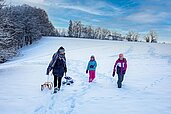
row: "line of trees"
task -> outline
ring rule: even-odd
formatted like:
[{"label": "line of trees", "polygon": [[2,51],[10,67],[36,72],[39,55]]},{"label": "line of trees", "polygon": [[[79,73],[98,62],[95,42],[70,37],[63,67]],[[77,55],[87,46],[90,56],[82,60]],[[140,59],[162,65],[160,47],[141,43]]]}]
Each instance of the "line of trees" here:
[{"label": "line of trees", "polygon": [[[127,35],[124,35],[118,32],[114,31],[113,31],[99,27],[94,27],[89,25],[85,25],[80,22],[82,21],[74,21],[70,20],[68,29],[58,29],[56,34],[58,34],[58,36],[65,37],[83,38],[96,39],[107,40],[111,40],[126,41],[139,42],[140,40],[140,36],[141,36],[138,32],[132,31],[127,31],[129,32],[125,34]],[[151,30],[143,37],[145,41],[145,42],[156,43],[157,43],[158,36],[156,32],[152,30]]]},{"label": "line of trees", "polygon": [[[38,40],[43,36],[55,36],[64,37],[85,38],[93,39],[108,40],[117,40],[122,41],[124,40],[138,42],[140,37],[139,33],[133,31],[129,31],[126,35],[124,35],[118,32],[103,28],[99,27],[94,27],[89,25],[85,25],[80,22],[82,21],[74,21],[70,20],[68,29],[55,29],[51,22],[49,21],[48,16],[45,10],[27,5],[15,6],[5,6],[5,4],[4,0],[0,0],[0,62],[5,60],[17,54],[17,50],[23,47],[24,46],[32,44],[33,42]],[[157,33],[154,31],[150,31],[144,37],[145,41],[148,42],[157,42]]]},{"label": "line of trees", "polygon": [[106,39],[109,34],[111,34],[111,31],[107,29],[101,28],[100,27],[96,28],[91,26],[87,26],[82,24],[81,21],[74,21],[70,20],[68,30],[68,37],[84,38],[97,39],[102,39],[102,40]]},{"label": "line of trees", "polygon": [[28,6],[30,5],[12,6],[5,6],[3,0],[0,0],[0,58],[2,62],[2,59],[5,60],[17,54],[17,50],[22,47],[28,45],[32,44],[34,41],[38,40],[43,36],[55,36],[56,34],[55,28],[54,27],[50,21],[49,21],[47,13],[42,9],[34,7]]}]

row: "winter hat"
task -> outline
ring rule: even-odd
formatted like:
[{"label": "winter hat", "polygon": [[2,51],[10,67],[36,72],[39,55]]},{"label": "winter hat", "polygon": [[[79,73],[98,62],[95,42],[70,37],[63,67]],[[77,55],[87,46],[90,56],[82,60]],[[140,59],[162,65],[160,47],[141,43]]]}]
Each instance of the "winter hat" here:
[{"label": "winter hat", "polygon": [[90,58],[91,59],[92,57],[94,61],[95,60],[95,56],[93,54]]},{"label": "winter hat", "polygon": [[121,53],[120,55],[119,53],[119,57],[123,57],[125,56]]},{"label": "winter hat", "polygon": [[58,50],[59,53],[65,53],[65,49],[61,46]]}]

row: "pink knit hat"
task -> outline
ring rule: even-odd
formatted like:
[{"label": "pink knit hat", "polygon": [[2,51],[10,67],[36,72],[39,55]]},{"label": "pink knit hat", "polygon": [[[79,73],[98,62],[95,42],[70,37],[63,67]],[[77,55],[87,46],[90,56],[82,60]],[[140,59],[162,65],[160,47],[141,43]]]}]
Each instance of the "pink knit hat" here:
[{"label": "pink knit hat", "polygon": [[120,55],[119,53],[119,57],[123,57],[125,56],[121,53]]}]

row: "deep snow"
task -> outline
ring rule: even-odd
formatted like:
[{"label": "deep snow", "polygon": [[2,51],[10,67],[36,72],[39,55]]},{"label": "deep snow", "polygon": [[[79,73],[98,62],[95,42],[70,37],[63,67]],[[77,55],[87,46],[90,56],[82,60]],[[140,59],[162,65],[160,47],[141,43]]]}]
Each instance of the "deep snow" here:
[{"label": "deep snow", "polygon": [[[158,44],[136,43],[109,41],[93,40],[83,39],[65,38],[45,37],[31,46],[23,48],[19,57],[17,57],[6,63],[0,65],[0,81],[1,79],[0,88],[1,86],[0,95],[0,114],[171,114],[171,49],[171,44]],[[66,54],[68,70],[67,76],[73,77],[75,81],[74,85],[70,86],[63,86],[61,91],[55,95],[51,94],[52,91],[46,90],[42,92],[40,90],[40,85],[46,81],[47,77],[45,74],[48,64],[53,54],[60,46],[64,46],[66,50]],[[112,71],[114,63],[118,57],[118,53],[123,53],[127,59],[128,63],[128,69],[125,78],[123,88],[118,89],[116,83],[118,77],[112,78]],[[94,82],[90,84],[88,82],[88,77],[85,73],[86,66],[91,55],[95,55],[97,62],[97,76]],[[49,80],[53,81],[52,75]]]}]

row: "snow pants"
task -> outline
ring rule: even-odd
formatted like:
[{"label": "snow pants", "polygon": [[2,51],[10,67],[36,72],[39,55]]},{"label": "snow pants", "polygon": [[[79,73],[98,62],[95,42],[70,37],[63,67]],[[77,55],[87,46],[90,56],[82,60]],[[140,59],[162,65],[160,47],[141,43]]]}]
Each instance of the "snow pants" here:
[{"label": "snow pants", "polygon": [[117,85],[118,83],[118,88],[121,88],[122,87],[122,83],[124,78],[124,74],[118,74],[118,78]]},{"label": "snow pants", "polygon": [[89,73],[89,82],[92,82],[95,78],[95,70],[90,70]]},{"label": "snow pants", "polygon": [[[56,87],[59,88],[60,89],[62,81],[62,77],[57,77],[59,76],[54,75],[54,88],[56,88]],[[57,81],[58,83],[58,87],[57,86]]]}]

